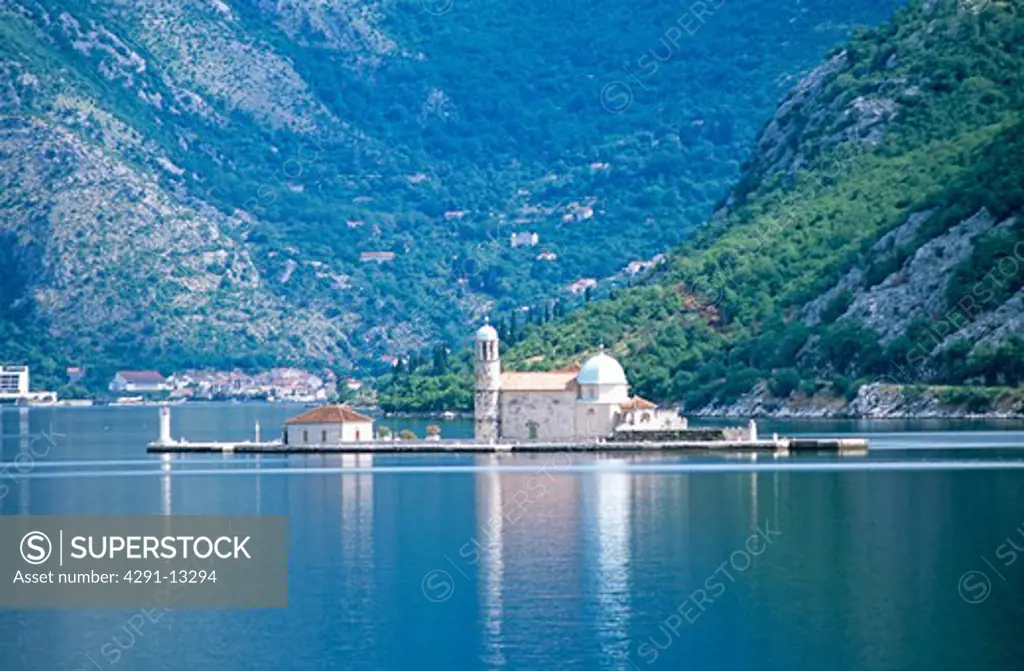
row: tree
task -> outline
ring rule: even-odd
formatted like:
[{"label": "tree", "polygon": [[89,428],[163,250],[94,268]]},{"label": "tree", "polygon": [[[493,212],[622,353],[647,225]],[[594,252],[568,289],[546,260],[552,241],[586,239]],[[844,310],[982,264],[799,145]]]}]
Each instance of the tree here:
[{"label": "tree", "polygon": [[797,388],[801,380],[800,374],[794,368],[786,368],[776,372],[769,382],[769,390],[773,396],[780,398],[788,398],[793,391]]}]

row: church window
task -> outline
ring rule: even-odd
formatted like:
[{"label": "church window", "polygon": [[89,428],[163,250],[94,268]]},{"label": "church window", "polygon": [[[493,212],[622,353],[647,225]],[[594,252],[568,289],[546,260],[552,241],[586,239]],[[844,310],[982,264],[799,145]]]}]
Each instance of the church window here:
[{"label": "church window", "polygon": [[650,413],[644,412],[641,418],[641,423],[646,423],[650,421],[651,417]]}]

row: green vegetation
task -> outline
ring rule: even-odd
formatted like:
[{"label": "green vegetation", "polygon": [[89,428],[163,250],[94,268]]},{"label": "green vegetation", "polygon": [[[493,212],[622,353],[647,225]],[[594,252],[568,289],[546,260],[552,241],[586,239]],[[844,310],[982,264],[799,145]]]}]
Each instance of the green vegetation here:
[{"label": "green vegetation", "polygon": [[[646,284],[622,290],[616,298],[593,303],[534,331],[506,353],[509,367],[560,365],[594,351],[600,343],[613,344],[639,394],[662,401],[684,401],[688,407],[730,402],[766,378],[774,395],[813,394],[825,384],[835,394],[849,397],[862,382],[880,378],[908,385],[924,381],[919,368],[905,366],[906,356],[917,347],[929,354],[928,325],[937,316],[925,313],[901,336],[885,347],[869,326],[843,316],[851,297],[841,294],[824,308],[822,323],[809,327],[801,310],[852,268],[867,269],[865,283],[871,287],[896,269],[918,248],[985,206],[999,221],[1024,210],[1024,19],[1020,2],[994,2],[978,15],[959,10],[956,2],[946,0],[930,10],[920,1],[898,12],[892,22],[876,30],[859,32],[845,49],[849,67],[826,78],[816,100],[790,109],[789,136],[779,141],[803,160],[789,165],[766,151],[754,155],[723,213],[672,252],[667,266]],[[1019,384],[1024,356],[1019,338],[989,347],[965,343],[958,354],[938,356],[928,381],[956,384]],[[949,308],[1023,238],[1022,216],[1013,227],[984,236],[948,282]],[[884,258],[874,258],[869,249],[883,235],[925,209],[937,212],[921,226],[912,245]],[[880,123],[884,133],[854,126],[856,114],[846,112],[867,101],[900,106]],[[1022,271],[984,306],[991,312],[1024,283]]]},{"label": "green vegetation", "polygon": [[[156,174],[163,188],[185,201],[211,204],[226,214],[242,208],[256,219],[226,232],[247,246],[266,286],[290,308],[316,308],[333,320],[343,334],[295,362],[380,373],[384,354],[403,354],[432,342],[461,343],[467,322],[484,308],[505,315],[524,305],[540,306],[580,277],[610,277],[633,259],[645,259],[681,241],[736,179],[760,123],[799,71],[811,65],[854,24],[879,22],[898,0],[844,3],[810,0],[791,6],[757,0],[729,0],[689,34],[674,35],[694,21],[685,5],[599,0],[588,5],[500,0],[432,16],[417,2],[391,3],[379,10],[342,6],[326,17],[338,30],[315,31],[316,21],[291,20],[321,3],[269,3],[253,0],[230,3],[230,21],[205,2],[124,3],[41,0],[0,7],[0,59],[39,79],[38,89],[20,89],[13,115],[39,118],[112,153],[133,169]],[[149,311],[169,299],[126,263],[122,276],[97,278],[96,291],[110,291],[112,308],[126,301],[134,318],[107,333],[86,333],[74,344],[38,338],[48,326],[32,305],[36,288],[51,289],[58,280],[33,272],[31,286],[3,287],[23,304],[24,314],[0,314],[0,321],[31,335],[40,351],[21,351],[14,336],[0,338],[0,358],[23,359],[43,371],[51,360],[81,359],[91,367],[261,366],[277,361],[286,332],[267,344],[198,321],[186,340],[164,343]],[[79,117],[57,107],[59,91],[91,101],[145,142],[118,144],[113,124]],[[607,85],[632,85],[633,105],[623,110],[601,94]],[[246,73],[233,69],[232,56],[251,52],[278,62],[277,71],[259,60]],[[538,231],[541,244],[511,249],[511,231]],[[361,251],[395,251],[395,261],[380,265],[359,263]],[[593,204],[593,218],[564,222],[574,202]],[[373,46],[378,32],[396,48],[383,56]],[[307,107],[310,129],[296,130],[295,117]],[[180,102],[193,94],[203,101],[203,114]],[[180,175],[160,169],[157,156],[181,167]],[[229,310],[214,299],[204,308],[210,316]],[[22,263],[46,251],[16,248]],[[0,201],[5,209],[33,208],[33,203]],[[293,73],[302,95],[281,87]],[[326,270],[346,278],[347,289],[326,278]],[[121,43],[89,46],[109,34]],[[540,251],[557,253],[555,261],[537,260]],[[33,221],[47,221],[50,211],[32,212]]]}]

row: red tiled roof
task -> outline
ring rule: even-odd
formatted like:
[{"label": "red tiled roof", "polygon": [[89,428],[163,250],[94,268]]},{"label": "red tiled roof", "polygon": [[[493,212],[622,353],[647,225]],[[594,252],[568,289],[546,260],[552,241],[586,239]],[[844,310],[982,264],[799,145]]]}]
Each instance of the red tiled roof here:
[{"label": "red tiled roof", "polygon": [[373,422],[371,418],[357,412],[347,405],[328,405],[318,407],[290,419],[285,424],[325,424],[352,422]]},{"label": "red tiled roof", "polygon": [[636,409],[653,409],[657,407],[656,404],[640,397],[634,397],[619,405],[622,410]]},{"label": "red tiled roof", "polygon": [[506,371],[501,374],[501,391],[565,391],[573,388],[576,381],[577,371],[528,372]]}]

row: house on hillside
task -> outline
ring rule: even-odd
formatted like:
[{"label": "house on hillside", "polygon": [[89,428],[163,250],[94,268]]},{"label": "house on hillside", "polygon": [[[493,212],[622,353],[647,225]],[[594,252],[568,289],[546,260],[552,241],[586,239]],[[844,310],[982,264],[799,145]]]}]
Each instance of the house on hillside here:
[{"label": "house on hillside", "polygon": [[171,386],[159,372],[150,370],[148,371],[119,371],[108,385],[109,391],[117,393],[155,393],[169,391]]},{"label": "house on hillside", "polygon": [[72,385],[78,384],[80,382],[85,378],[86,372],[84,367],[78,366],[70,366],[66,368],[67,384]]},{"label": "house on hillside", "polygon": [[334,445],[342,443],[369,441],[373,440],[373,420],[345,405],[327,405],[318,407],[286,421],[284,433],[284,443],[290,447]]},{"label": "house on hillside", "polygon": [[513,248],[521,246],[536,246],[539,242],[539,235],[535,232],[517,232],[511,234],[511,245]]},{"label": "house on hillside", "polygon": [[587,289],[591,289],[597,286],[597,280],[593,278],[583,278],[573,283],[568,287],[569,291],[575,295],[577,295],[585,293]]},{"label": "house on hillside", "polygon": [[360,255],[360,261],[364,263],[373,262],[380,264],[393,261],[396,253],[388,251],[371,251],[369,252],[362,252]]}]

